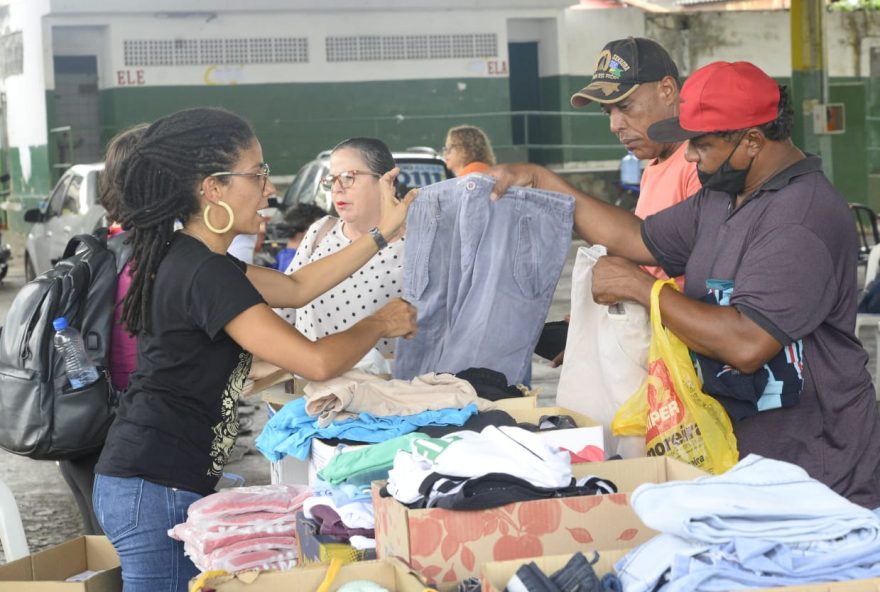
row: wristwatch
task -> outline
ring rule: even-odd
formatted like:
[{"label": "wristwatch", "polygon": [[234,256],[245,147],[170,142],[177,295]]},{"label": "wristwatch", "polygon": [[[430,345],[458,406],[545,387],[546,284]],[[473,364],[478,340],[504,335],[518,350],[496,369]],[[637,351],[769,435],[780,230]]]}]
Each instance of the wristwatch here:
[{"label": "wristwatch", "polygon": [[385,238],[377,227],[373,227],[369,232],[377,246],[379,250],[381,250],[389,245],[388,244]]}]

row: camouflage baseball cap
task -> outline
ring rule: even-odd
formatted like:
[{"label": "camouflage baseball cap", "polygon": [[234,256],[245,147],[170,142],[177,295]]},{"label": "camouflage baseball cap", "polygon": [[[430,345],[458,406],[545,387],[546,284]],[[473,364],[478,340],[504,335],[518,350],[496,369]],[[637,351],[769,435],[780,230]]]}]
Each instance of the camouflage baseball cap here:
[{"label": "camouflage baseball cap", "polygon": [[590,83],[571,97],[572,107],[581,107],[592,101],[604,104],[615,103],[624,99],[637,89],[640,84],[662,80],[666,75],[678,79],[678,69],[667,51],[656,42],[649,39],[628,37],[630,38],[612,41],[605,46],[599,56],[594,74]]}]

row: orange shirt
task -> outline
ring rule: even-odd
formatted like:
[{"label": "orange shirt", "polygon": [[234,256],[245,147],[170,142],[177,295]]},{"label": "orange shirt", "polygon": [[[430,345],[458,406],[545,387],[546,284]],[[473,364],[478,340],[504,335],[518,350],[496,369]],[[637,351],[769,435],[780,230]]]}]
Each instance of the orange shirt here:
[{"label": "orange shirt", "polygon": [[457,176],[461,177],[473,173],[482,173],[486,171],[492,167],[484,162],[475,161],[470,163],[464,167],[460,170]]},{"label": "orange shirt", "polygon": [[[697,193],[701,187],[697,173],[696,164],[685,160],[687,142],[683,142],[671,156],[662,162],[655,161],[645,168],[641,179],[639,196],[634,214],[642,219],[678,203]],[[666,274],[658,267],[644,267],[644,269],[659,279],[667,279]],[[680,288],[683,283],[679,281]]]}]

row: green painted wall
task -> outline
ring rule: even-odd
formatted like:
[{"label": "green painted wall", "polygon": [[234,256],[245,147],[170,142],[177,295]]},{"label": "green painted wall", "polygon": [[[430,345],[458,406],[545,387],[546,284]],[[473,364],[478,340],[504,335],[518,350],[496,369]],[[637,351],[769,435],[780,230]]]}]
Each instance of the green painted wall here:
[{"label": "green painted wall", "polygon": [[[540,78],[540,110],[553,113],[534,116],[538,122],[529,127],[538,131],[530,142],[567,148],[527,149],[512,145],[510,98],[507,78],[486,78],[330,83],[168,87],[131,87],[100,90],[102,137],[105,142],[122,129],[190,106],[219,105],[246,116],[253,124],[276,174],[293,175],[302,164],[346,137],[365,135],[383,138],[395,151],[413,145],[442,146],[448,127],[466,123],[481,126],[493,141],[500,162],[523,161],[530,152],[535,160],[545,164],[620,159],[625,153],[608,128],[608,119],[596,105],[574,110],[568,102],[572,93],[589,83],[589,76],[558,75]],[[845,194],[880,207],[880,195],[861,173],[850,171],[848,164],[862,158],[867,150],[869,171],[880,174],[880,81],[861,80],[866,86],[866,116],[879,118],[868,122],[864,143],[841,140],[835,143],[835,182]],[[31,148],[32,175],[27,183],[23,181],[17,152],[11,151],[13,195],[10,201],[22,203],[21,208],[34,207],[49,191],[53,183],[54,145]],[[47,125],[51,128],[64,122],[55,122],[53,92],[46,92]],[[12,229],[24,227],[15,211],[9,216]],[[797,125],[792,135],[797,143],[803,134]],[[831,83],[850,83],[854,79],[832,79]],[[791,84],[789,79],[779,79],[782,84]]]},{"label": "green painted wall", "polygon": [[833,172],[833,183],[838,191],[850,202],[866,203],[868,199],[868,166],[867,135],[864,123],[866,119],[866,88],[862,81],[847,83],[838,83],[829,85],[829,102],[842,102],[845,106],[845,133],[831,136]]},{"label": "green painted wall", "polygon": [[18,148],[10,148],[10,155],[11,194],[8,200],[7,223],[10,229],[17,232],[26,232],[29,226],[23,222],[22,215],[25,210],[39,206],[42,199],[48,195],[53,183],[49,173],[48,148],[44,145],[29,148],[30,168],[30,174],[26,180],[22,172],[20,152]]},{"label": "green painted wall", "polygon": [[374,82],[208,86],[167,88],[161,87],[118,88],[101,91],[102,136],[108,139],[119,130],[140,122],[150,121],[179,109],[195,106],[222,106],[251,120],[262,143],[264,153],[276,174],[291,174],[322,150],[330,148],[342,139],[361,135],[379,137],[396,151],[412,145],[442,146],[448,128],[465,122],[484,126],[495,142],[510,143],[510,116],[485,118],[481,121],[463,121],[459,114],[510,111],[506,78],[473,78],[450,80],[380,81]]}]

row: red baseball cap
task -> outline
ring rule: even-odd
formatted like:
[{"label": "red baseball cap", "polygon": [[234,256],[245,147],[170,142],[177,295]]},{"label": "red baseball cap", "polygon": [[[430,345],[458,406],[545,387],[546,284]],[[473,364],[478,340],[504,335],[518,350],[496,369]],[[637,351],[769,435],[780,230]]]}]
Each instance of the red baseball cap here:
[{"label": "red baseball cap", "polygon": [[754,64],[747,62],[723,62],[719,61],[700,68],[687,79],[681,90],[679,116],[657,122],[648,128],[648,135],[651,140],[661,143],[673,143],[712,132],[744,129],[767,123],[777,119],[780,94],[778,84]]}]

